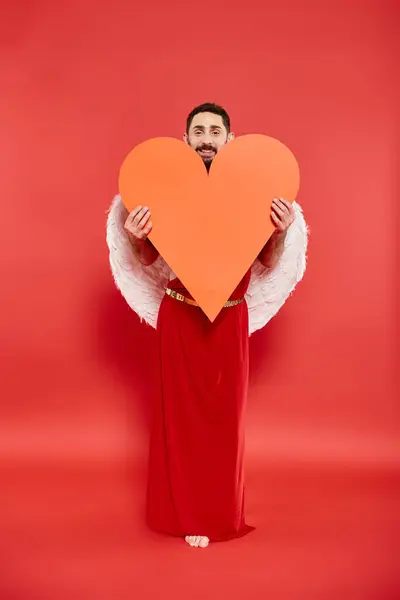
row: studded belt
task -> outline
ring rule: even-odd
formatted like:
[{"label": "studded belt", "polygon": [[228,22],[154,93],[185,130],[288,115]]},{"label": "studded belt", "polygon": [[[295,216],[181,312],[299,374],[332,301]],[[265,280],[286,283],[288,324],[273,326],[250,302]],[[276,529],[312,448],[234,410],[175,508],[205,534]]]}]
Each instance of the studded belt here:
[{"label": "studded belt", "polygon": [[[181,294],[169,288],[166,289],[166,294],[175,299],[181,302],[194,306],[198,307],[198,304],[193,300],[184,296]],[[236,306],[243,302],[246,298],[242,297],[240,299],[227,301],[224,305],[224,308]]]}]

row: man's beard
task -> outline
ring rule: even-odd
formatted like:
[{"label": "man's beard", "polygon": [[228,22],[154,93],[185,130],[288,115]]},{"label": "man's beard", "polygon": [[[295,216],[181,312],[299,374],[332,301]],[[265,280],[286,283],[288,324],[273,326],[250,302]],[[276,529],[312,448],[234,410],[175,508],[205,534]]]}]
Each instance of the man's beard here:
[{"label": "man's beard", "polygon": [[[207,170],[208,172],[214,159],[217,153],[217,151],[215,147],[208,145],[203,145],[201,146],[200,146],[195,149],[196,151],[202,159]],[[208,157],[201,154],[202,151],[208,151],[214,153]]]}]

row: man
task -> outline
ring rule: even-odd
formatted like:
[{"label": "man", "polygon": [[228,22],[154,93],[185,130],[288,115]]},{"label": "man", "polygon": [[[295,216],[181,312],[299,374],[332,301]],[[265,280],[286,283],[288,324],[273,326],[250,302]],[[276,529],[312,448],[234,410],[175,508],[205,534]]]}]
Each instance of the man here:
[{"label": "man", "polygon": [[[210,541],[221,541],[243,536],[253,529],[245,523],[243,462],[244,442],[244,413],[248,387],[249,335],[266,324],[277,312],[304,274],[307,243],[307,230],[300,207],[283,199],[274,199],[271,216],[276,229],[251,269],[243,278],[215,321],[210,322],[181,283],[170,270],[147,237],[152,230],[151,207],[138,205],[129,215],[117,195],[110,210],[107,227],[107,239],[110,250],[110,262],[116,284],[130,305],[145,321],[159,330],[161,389],[155,404],[155,415],[150,446],[147,509],[149,526],[158,531],[183,537],[189,545],[206,548]],[[227,112],[216,104],[204,104],[195,108],[188,116],[184,141],[199,154],[208,170],[217,152],[234,138]]]}]

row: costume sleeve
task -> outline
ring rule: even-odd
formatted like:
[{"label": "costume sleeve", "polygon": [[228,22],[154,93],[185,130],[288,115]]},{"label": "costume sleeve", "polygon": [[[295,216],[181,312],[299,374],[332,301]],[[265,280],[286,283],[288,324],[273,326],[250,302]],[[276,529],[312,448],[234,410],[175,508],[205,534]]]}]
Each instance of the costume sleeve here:
[{"label": "costume sleeve", "polygon": [[283,253],[276,267],[270,271],[257,260],[253,266],[251,279],[246,298],[249,311],[249,331],[250,335],[265,326],[276,314],[293,291],[296,285],[303,277],[306,266],[306,256],[308,240],[308,229],[300,206],[295,201],[293,205],[296,215],[295,220],[288,230]]},{"label": "costume sleeve", "polygon": [[137,314],[141,320],[156,328],[158,313],[163,296],[169,280],[169,268],[163,259],[159,257],[152,266],[143,266],[133,253],[129,239],[124,229],[124,222],[127,215],[120,196],[118,194],[114,199],[110,208],[107,219],[106,238],[108,247],[111,270],[115,283],[128,304]]}]

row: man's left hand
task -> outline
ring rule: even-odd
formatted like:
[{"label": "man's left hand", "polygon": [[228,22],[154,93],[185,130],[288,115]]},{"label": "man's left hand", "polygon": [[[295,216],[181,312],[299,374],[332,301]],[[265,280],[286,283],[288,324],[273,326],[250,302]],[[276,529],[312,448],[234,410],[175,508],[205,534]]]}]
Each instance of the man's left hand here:
[{"label": "man's left hand", "polygon": [[273,222],[276,228],[276,233],[281,234],[286,233],[287,230],[294,221],[295,219],[295,212],[293,207],[291,203],[283,199],[274,198],[272,205],[271,216]]}]

